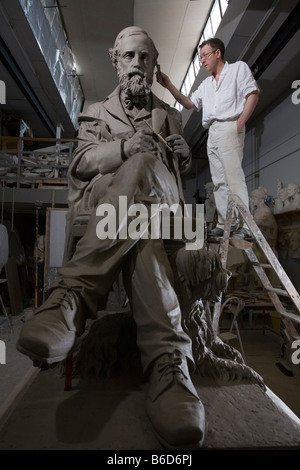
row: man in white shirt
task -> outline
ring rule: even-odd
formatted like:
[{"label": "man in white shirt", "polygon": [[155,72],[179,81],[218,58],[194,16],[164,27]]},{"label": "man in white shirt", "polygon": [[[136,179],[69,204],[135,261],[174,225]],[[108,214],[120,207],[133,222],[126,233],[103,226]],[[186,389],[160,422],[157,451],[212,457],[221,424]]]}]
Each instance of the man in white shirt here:
[{"label": "man in white shirt", "polygon": [[[258,101],[259,91],[257,84],[247,64],[241,61],[231,64],[224,60],[225,47],[222,41],[216,37],[205,41],[200,46],[200,59],[203,66],[211,75],[203,81],[195,92],[189,97],[185,96],[173,85],[168,76],[162,73],[157,74],[157,79],[160,84],[169,90],[176,100],[187,109],[193,109],[202,110],[202,124],[204,128],[209,129],[207,152],[214,189],[214,193],[218,217],[217,225],[208,235],[213,236],[222,236],[225,222],[229,194],[233,193],[239,196],[245,205],[249,208],[249,198],[242,164],[245,133],[245,124],[253,112]],[[232,220],[232,228],[233,236],[241,238],[249,236],[249,232],[239,219],[236,213]]]}]

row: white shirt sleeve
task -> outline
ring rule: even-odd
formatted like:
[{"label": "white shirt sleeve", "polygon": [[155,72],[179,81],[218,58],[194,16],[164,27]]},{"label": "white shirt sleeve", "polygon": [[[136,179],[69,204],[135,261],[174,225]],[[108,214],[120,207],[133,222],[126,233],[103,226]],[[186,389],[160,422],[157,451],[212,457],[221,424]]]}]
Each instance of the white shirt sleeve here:
[{"label": "white shirt sleeve", "polygon": [[255,91],[259,91],[258,85],[257,85],[256,81],[253,76],[251,70],[248,65],[244,62],[241,61],[239,64],[238,78],[237,80],[240,86],[240,88],[244,98],[251,93]]},{"label": "white shirt sleeve", "polygon": [[200,86],[194,91],[190,97],[191,100],[194,104],[198,112],[199,111],[202,109],[202,87],[201,83]]}]

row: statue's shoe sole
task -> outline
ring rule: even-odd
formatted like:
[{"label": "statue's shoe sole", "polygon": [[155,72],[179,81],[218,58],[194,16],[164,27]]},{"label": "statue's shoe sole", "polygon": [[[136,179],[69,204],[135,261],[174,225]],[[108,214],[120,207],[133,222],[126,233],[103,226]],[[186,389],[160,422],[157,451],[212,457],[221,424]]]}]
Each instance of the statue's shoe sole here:
[{"label": "statue's shoe sole", "polygon": [[166,441],[156,430],[152,424],[150,419],[151,428],[153,433],[157,439],[165,449],[177,451],[186,450],[198,450],[202,448],[204,443],[207,426],[205,422],[205,427],[203,433],[203,435],[201,439],[193,443],[184,443],[180,445],[173,445]]},{"label": "statue's shoe sole", "polygon": [[35,366],[50,365],[60,362],[66,359],[72,352],[74,348],[66,354],[50,357],[43,357],[25,348],[19,344],[17,342],[16,348],[18,351],[27,356],[32,360]]}]

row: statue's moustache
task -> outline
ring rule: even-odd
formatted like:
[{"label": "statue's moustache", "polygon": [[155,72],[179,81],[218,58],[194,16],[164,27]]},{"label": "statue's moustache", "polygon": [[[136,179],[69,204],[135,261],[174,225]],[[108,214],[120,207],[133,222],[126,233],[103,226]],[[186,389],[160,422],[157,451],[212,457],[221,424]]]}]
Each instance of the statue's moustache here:
[{"label": "statue's moustache", "polygon": [[127,76],[129,77],[127,78],[130,78],[136,75],[138,75],[142,78],[146,77],[144,76],[146,75],[142,72],[138,70],[136,70],[128,72]]}]

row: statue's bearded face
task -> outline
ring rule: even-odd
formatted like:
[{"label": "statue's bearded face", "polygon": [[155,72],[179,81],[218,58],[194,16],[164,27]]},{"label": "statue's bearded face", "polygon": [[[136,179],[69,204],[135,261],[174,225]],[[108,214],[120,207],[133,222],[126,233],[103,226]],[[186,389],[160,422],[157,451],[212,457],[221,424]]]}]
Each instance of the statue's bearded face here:
[{"label": "statue's bearded face", "polygon": [[141,73],[137,72],[132,75],[125,73],[118,75],[120,84],[122,89],[127,95],[136,96],[143,96],[149,94],[151,90],[152,83],[149,83],[146,76]]},{"label": "statue's bearded face", "polygon": [[154,59],[153,49],[149,40],[144,34],[136,34],[122,38],[120,46],[119,57],[117,67],[118,78],[122,89],[127,95],[136,96],[144,96],[150,93],[153,81]]}]

